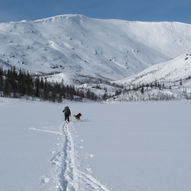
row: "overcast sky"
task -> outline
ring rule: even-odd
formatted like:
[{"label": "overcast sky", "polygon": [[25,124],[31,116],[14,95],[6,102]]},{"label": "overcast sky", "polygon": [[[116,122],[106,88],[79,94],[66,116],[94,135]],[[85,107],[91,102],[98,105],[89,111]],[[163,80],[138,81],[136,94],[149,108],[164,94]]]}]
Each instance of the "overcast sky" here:
[{"label": "overcast sky", "polygon": [[41,18],[63,14],[81,14],[85,15],[89,17],[100,18],[112,18],[130,20],[153,21],[178,21],[182,22],[191,23],[191,0],[0,0],[0,22],[4,22],[20,20],[33,20]]}]

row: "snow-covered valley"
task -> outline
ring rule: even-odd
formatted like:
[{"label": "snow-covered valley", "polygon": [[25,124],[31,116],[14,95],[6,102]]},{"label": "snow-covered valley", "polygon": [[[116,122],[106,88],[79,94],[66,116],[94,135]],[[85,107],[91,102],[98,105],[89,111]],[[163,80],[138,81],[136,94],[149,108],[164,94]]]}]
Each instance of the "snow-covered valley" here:
[{"label": "snow-covered valley", "polygon": [[[94,191],[98,190],[105,191],[117,190],[124,191],[129,190],[138,191],[156,190],[170,191],[189,191],[191,188],[190,180],[191,172],[189,145],[191,144],[190,125],[190,101],[158,102],[110,103],[88,103],[66,102],[59,104],[55,104],[47,102],[29,101],[0,98],[0,113],[1,117],[0,126],[0,180],[1,178],[0,190],[7,191],[35,190],[38,191],[43,190],[47,191],[52,190],[67,191]],[[65,125],[62,110],[67,105],[69,105],[73,115],[79,112],[83,113],[81,121],[76,121],[72,116],[71,123]]]}]

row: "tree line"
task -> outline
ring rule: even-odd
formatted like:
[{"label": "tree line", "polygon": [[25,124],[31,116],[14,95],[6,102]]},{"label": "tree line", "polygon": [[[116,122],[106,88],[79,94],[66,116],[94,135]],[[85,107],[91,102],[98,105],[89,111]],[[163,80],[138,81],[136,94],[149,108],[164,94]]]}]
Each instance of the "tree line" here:
[{"label": "tree line", "polygon": [[[137,101],[144,100],[142,101],[151,100],[166,100],[185,99],[191,99],[191,91],[185,87],[184,87],[182,78],[181,80],[173,81],[159,82],[157,81],[149,83],[135,84],[131,84],[121,89],[116,90],[115,95],[111,97],[115,98],[114,99],[120,96],[122,97],[125,96],[124,100],[129,101]],[[172,91],[175,90],[174,93],[168,93]],[[157,90],[159,91],[152,92],[152,90]],[[169,91],[162,91],[164,90],[171,90]]]},{"label": "tree line", "polygon": [[16,71],[15,67],[12,68],[8,70],[4,70],[0,67],[0,96],[3,97],[19,98],[27,96],[33,98],[38,98],[41,100],[47,100],[55,102],[62,102],[63,99],[68,99],[73,100],[77,98],[79,99],[86,98],[94,100],[98,100],[99,98],[98,96],[89,90],[85,91],[79,90],[73,86],[69,85],[65,85],[62,83],[52,83],[41,77],[31,75],[29,72],[21,71],[23,70]]},{"label": "tree line", "polygon": [[[124,87],[123,88],[123,89],[118,90],[115,92],[115,96],[117,96],[123,93],[133,92],[137,92],[140,91],[142,95],[143,94],[145,93],[143,92],[153,89],[163,90],[166,89],[171,89],[173,85],[174,84],[164,85],[166,84],[162,82],[162,83],[155,81],[155,82],[139,84],[132,84],[128,86]],[[179,84],[182,85],[182,81],[180,81]],[[175,83],[174,86],[176,85]]]}]

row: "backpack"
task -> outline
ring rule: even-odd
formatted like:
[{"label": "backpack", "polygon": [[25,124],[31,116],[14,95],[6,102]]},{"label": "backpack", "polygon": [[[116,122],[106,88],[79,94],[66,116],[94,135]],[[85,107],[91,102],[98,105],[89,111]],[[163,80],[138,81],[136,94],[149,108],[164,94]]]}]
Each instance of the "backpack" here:
[{"label": "backpack", "polygon": [[65,114],[66,115],[70,115],[70,110],[68,106],[67,105],[63,111]]}]

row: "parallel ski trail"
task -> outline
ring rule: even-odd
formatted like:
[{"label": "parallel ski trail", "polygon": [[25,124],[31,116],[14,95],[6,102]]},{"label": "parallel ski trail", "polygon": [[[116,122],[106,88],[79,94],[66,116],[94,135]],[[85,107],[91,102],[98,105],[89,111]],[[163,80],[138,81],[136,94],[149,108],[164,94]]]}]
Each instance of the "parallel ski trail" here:
[{"label": "parallel ski trail", "polygon": [[110,191],[107,187],[106,189],[106,186],[101,183],[95,178],[91,175],[85,173],[79,170],[78,171],[79,178],[80,176],[84,181],[92,186],[95,190]]},{"label": "parallel ski trail", "polygon": [[58,157],[60,157],[62,162],[60,167],[61,169],[59,177],[59,191],[110,191],[106,186],[101,183],[95,178],[91,175],[84,172],[78,169],[77,168],[75,161],[75,147],[74,143],[70,130],[72,124],[70,123],[68,124],[66,123],[62,125],[62,132],[65,139],[64,140],[64,145],[61,152],[58,153]]},{"label": "parallel ski trail", "polygon": [[65,123],[67,124],[64,124],[62,130],[65,137],[65,141],[63,150],[62,169],[60,177],[61,189],[62,187],[61,191],[77,191],[78,189],[78,183],[76,171],[74,151],[74,145],[72,137],[70,132],[68,128],[69,124]]}]

